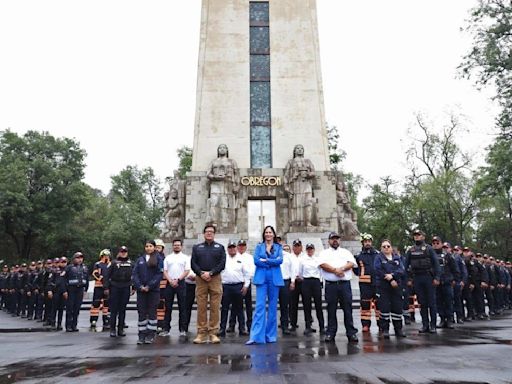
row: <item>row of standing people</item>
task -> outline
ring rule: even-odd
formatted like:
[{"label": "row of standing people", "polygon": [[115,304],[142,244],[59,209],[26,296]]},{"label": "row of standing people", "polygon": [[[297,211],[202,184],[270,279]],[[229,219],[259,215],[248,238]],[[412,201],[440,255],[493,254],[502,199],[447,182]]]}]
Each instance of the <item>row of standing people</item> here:
[{"label": "row of standing people", "polygon": [[[414,245],[402,256],[395,248],[394,257],[402,263],[404,270],[401,278],[397,280],[394,303],[391,309],[382,305],[382,293],[379,289],[378,278],[376,269],[379,252],[373,246],[373,237],[369,234],[362,234],[362,251],[356,258],[358,265],[357,270],[361,295],[361,319],[363,332],[368,332],[371,324],[371,313],[374,308],[377,322],[387,338],[389,333],[381,325],[382,320],[391,319],[401,329],[402,317],[407,325],[415,321],[416,299],[419,304],[422,324],[419,333],[436,333],[438,328],[454,328],[455,323],[462,324],[466,321],[489,318],[500,314],[506,309],[510,309],[512,301],[511,282],[512,270],[510,262],[499,261],[487,255],[474,254],[469,247],[452,246],[449,242],[442,242],[441,236],[432,236],[431,245],[425,243],[425,233],[416,229],[413,233]],[[485,309],[485,300],[489,309],[488,316]]]}]

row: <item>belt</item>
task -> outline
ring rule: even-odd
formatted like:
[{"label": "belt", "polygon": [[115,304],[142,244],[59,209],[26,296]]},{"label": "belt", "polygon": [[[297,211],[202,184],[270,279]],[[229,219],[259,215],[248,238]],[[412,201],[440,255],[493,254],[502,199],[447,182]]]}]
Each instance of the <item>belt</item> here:
[{"label": "belt", "polygon": [[229,285],[231,286],[243,284],[243,282],[239,282],[237,283],[223,283],[223,285]]},{"label": "belt", "polygon": [[320,280],[319,278],[313,277],[307,277],[303,278],[303,280]]},{"label": "belt", "polygon": [[345,283],[350,283],[350,281],[348,280],[331,281],[326,280],[325,282],[328,284],[337,284],[339,285]]}]

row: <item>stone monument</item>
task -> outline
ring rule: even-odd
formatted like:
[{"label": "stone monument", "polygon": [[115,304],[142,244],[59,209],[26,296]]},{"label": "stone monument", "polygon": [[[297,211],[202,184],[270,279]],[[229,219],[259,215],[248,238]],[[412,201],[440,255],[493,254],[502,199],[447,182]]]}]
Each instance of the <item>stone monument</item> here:
[{"label": "stone monument", "polygon": [[[316,0],[280,0],[272,1],[222,0],[202,0],[201,25],[192,167],[185,179],[184,216],[180,216],[180,228],[184,228],[185,246],[201,239],[204,225],[211,222],[217,229],[216,239],[242,238],[250,240],[249,247],[260,240],[264,225],[273,225],[279,234],[290,241],[293,236],[321,244],[326,243],[328,233],[333,230],[343,232],[346,239],[356,233],[357,228],[347,223],[354,217],[337,175],[330,167],[324,111],[316,6]],[[178,212],[168,212],[178,222]]]}]

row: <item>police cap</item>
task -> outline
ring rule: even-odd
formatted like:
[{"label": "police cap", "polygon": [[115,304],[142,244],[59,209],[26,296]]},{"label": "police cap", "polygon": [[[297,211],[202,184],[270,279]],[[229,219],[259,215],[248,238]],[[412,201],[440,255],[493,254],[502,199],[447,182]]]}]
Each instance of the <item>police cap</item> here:
[{"label": "police cap", "polygon": [[310,243],[307,243],[306,245],[306,249],[315,249],[315,248],[314,244]]},{"label": "police cap", "polygon": [[422,230],[418,229],[415,229],[412,234],[413,236],[417,235],[421,235],[425,236],[425,234]]},{"label": "police cap", "polygon": [[432,242],[442,242],[442,240],[440,236],[435,235],[435,236],[432,237]]},{"label": "police cap", "polygon": [[340,236],[337,232],[333,231],[334,232],[330,232],[328,238],[329,239],[338,238],[339,240]]},{"label": "police cap", "polygon": [[123,247],[122,245],[119,249],[119,252],[128,252],[128,248],[127,247],[123,245]]},{"label": "police cap", "polygon": [[233,240],[229,240],[228,244],[227,245],[228,248],[232,247],[236,247],[237,243]]},{"label": "police cap", "polygon": [[238,242],[239,247],[240,246],[244,246],[247,245],[246,241],[242,239],[241,238]]},{"label": "police cap", "polygon": [[82,258],[84,257],[82,253],[80,252],[76,252],[75,254],[74,252],[73,258]]},{"label": "police cap", "polygon": [[300,239],[295,239],[297,240],[294,240],[292,244],[293,244],[293,246],[303,245],[302,244],[302,243]]}]

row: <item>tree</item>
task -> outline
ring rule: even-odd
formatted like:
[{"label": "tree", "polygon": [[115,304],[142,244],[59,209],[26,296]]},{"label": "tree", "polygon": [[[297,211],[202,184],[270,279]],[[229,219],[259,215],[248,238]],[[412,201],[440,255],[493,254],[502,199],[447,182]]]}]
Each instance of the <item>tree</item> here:
[{"label": "tree", "polygon": [[109,244],[126,245],[136,252],[142,249],[145,239],[154,238],[160,233],[160,227],[163,217],[163,205],[162,190],[159,179],[155,175],[152,168],[147,168],[140,170],[135,166],[128,166],[117,175],[112,176],[112,186],[109,196],[111,211],[110,221],[107,230]]},{"label": "tree", "polygon": [[504,136],[512,140],[512,52],[510,48],[512,44],[512,3],[508,0],[479,0],[478,6],[472,8],[467,29],[473,36],[473,47],[465,57],[459,68],[463,77],[470,79],[474,77],[477,85],[482,87],[492,83],[496,90],[495,98],[499,103],[502,110],[497,122]]},{"label": "tree", "polygon": [[185,177],[187,172],[191,171],[192,165],[192,153],[193,155],[192,148],[191,148],[187,146],[183,146],[179,148],[178,147],[177,152],[179,163],[178,172],[180,177],[183,178]]},{"label": "tree", "polygon": [[337,126],[329,126],[327,123],[326,127],[328,144],[329,156],[330,163],[331,165],[331,169],[335,171],[340,170],[342,161],[346,158],[346,152],[339,147],[339,143],[340,135]]},{"label": "tree", "polygon": [[474,194],[478,201],[478,215],[479,219],[478,238],[479,243],[484,247],[488,248],[498,256],[503,256],[512,259],[512,141],[500,136],[489,148],[486,159],[487,165],[479,169]]},{"label": "tree", "polygon": [[463,129],[460,117],[452,113],[448,117],[448,122],[437,134],[434,127],[419,113],[416,117],[418,132],[413,136],[410,148],[407,152],[407,159],[411,167],[411,174],[406,185],[406,192],[415,208],[417,213],[415,218],[416,224],[428,232],[438,234],[455,242],[470,241],[473,221],[475,217],[475,202],[471,193],[473,180],[470,176],[470,156],[457,145],[456,137],[462,133]]},{"label": "tree", "polygon": [[45,132],[30,131],[22,136],[7,130],[0,133],[0,216],[3,227],[3,236],[7,237],[17,257],[26,260],[38,255],[46,255],[53,238],[59,238],[69,224],[85,205],[84,194],[85,186],[82,182],[85,152],[74,140],[66,138],[56,138]]}]

